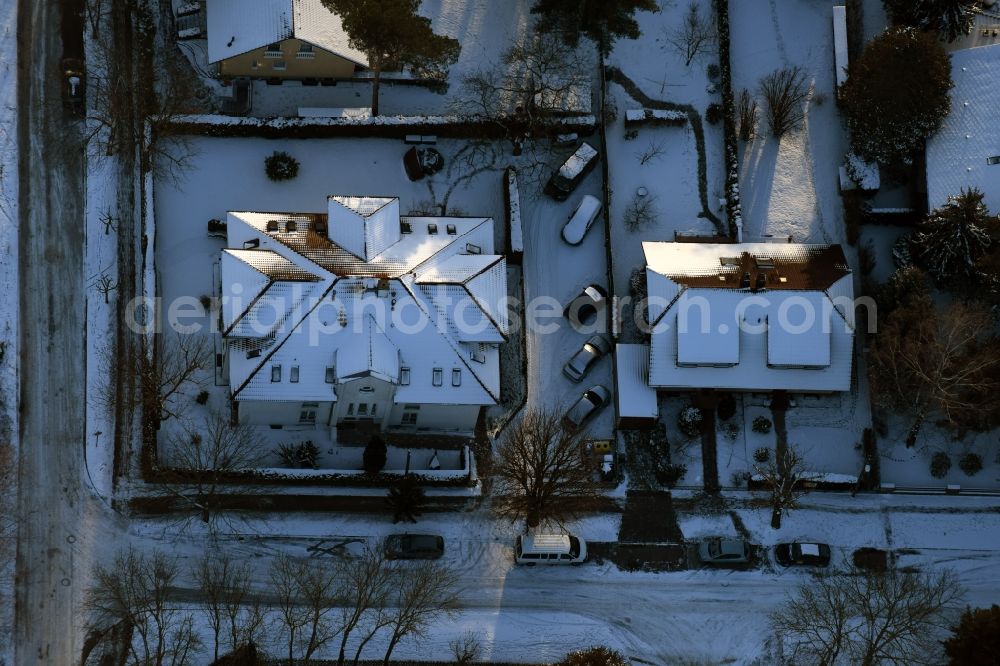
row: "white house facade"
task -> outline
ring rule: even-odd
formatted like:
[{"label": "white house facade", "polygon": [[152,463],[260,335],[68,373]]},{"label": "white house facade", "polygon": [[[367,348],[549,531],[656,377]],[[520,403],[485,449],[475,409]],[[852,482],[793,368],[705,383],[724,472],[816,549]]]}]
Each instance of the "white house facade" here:
[{"label": "white house facade", "polygon": [[766,243],[720,244],[644,242],[649,300],[647,312],[650,329],[648,385],[656,390],[713,389],[764,391],[779,389],[800,392],[830,392],[851,390],[854,326],[853,277],[840,246]]},{"label": "white house facade", "polygon": [[221,318],[225,373],[239,421],[253,424],[326,426],[340,430],[363,427],[440,432],[472,432],[482,408],[498,403],[500,395],[499,349],[508,331],[505,257],[494,254],[494,220],[487,218],[400,217],[397,197],[330,196],[327,214],[228,212],[227,245],[220,260]]}]

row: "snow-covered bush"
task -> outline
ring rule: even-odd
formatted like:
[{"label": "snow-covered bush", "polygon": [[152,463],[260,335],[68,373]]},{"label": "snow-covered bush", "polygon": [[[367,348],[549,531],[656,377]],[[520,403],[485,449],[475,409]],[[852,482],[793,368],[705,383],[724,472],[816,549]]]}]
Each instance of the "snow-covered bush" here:
[{"label": "snow-covered bush", "polygon": [[209,398],[209,394],[207,390],[202,390],[196,395],[195,402],[200,405],[205,405]]},{"label": "snow-covered bush", "polygon": [[752,428],[753,432],[761,434],[769,434],[772,428],[772,422],[767,418],[763,416],[756,416],[752,423]]},{"label": "snow-covered bush", "polygon": [[948,454],[942,451],[937,451],[932,457],[930,465],[930,474],[936,478],[942,478],[947,475],[951,468],[952,464]]},{"label": "snow-covered bush", "polygon": [[731,486],[739,488],[746,488],[752,475],[749,471],[743,470],[733,471],[731,478]]},{"label": "snow-covered bush", "polygon": [[694,437],[701,433],[701,425],[704,419],[702,412],[699,408],[692,406],[688,406],[682,410],[678,416],[678,427],[683,434],[689,437]]},{"label": "snow-covered bush", "polygon": [[770,458],[771,450],[769,447],[759,447],[754,451],[753,456],[754,461],[762,464],[768,462]]},{"label": "snow-covered bush", "polygon": [[981,457],[978,454],[970,452],[962,456],[962,457],[959,461],[959,467],[967,476],[973,476],[982,470],[983,464]]},{"label": "snow-covered bush", "polygon": [[711,62],[707,65],[706,70],[706,75],[710,80],[715,81],[719,78],[720,74],[720,67],[718,63]]},{"label": "snow-covered bush", "polygon": [[290,444],[283,444],[279,446],[278,454],[282,462],[286,467],[299,468],[306,468],[318,469],[318,462],[319,450],[311,440],[308,440],[298,445]]},{"label": "snow-covered bush", "polygon": [[848,175],[851,179],[861,190],[868,191],[877,191],[880,187],[880,174],[878,164],[866,161],[853,152],[849,152],[845,158],[845,167]]},{"label": "snow-covered bush", "polygon": [[727,423],[723,428],[723,434],[725,438],[732,441],[736,440],[739,435],[740,430],[738,425],[734,423]]},{"label": "snow-covered bush", "polygon": [[267,177],[273,181],[280,181],[292,179],[297,176],[299,168],[299,162],[287,153],[282,151],[276,151],[269,156],[265,158],[265,169]]},{"label": "snow-covered bush", "polygon": [[667,464],[656,471],[655,475],[657,482],[670,488],[674,487],[679,479],[683,477],[687,471],[687,467],[682,464]]},{"label": "snow-covered bush", "polygon": [[712,125],[716,125],[722,121],[723,117],[723,110],[721,104],[712,102],[706,109],[705,118],[708,123]]},{"label": "snow-covered bush", "polygon": [[976,263],[1000,240],[1000,221],[990,213],[983,201],[984,194],[977,189],[969,189],[949,198],[946,204],[932,212],[913,235],[911,249],[915,262],[924,267],[937,282],[946,284],[955,280],[966,280],[978,274]]}]

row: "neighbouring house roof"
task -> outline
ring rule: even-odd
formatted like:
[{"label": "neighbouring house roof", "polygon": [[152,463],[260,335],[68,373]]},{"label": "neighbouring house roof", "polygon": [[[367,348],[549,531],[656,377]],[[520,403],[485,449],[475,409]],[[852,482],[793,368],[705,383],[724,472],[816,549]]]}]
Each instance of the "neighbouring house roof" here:
[{"label": "neighbouring house roof", "polygon": [[[977,188],[985,194],[984,202],[992,214],[1000,214],[1000,125],[997,121],[997,110],[1000,106],[1000,44],[956,51],[951,54],[953,87],[951,94],[951,112],[945,119],[940,130],[926,141],[926,163],[928,206],[932,210],[946,204],[949,197],[960,193],[963,188]],[[990,164],[990,158],[996,158],[996,164]]]},{"label": "neighbouring house roof", "polygon": [[[350,207],[360,218],[343,217],[343,224],[330,222],[334,215],[243,212],[228,213],[228,249],[223,251],[222,269],[224,334],[230,342],[230,382],[235,399],[307,401],[335,401],[337,385],[362,377],[373,378],[396,385],[395,402],[439,404],[495,404],[500,396],[499,352],[497,344],[505,340],[506,265],[503,257],[493,254],[493,221],[488,218],[398,218],[398,201],[392,198],[367,208],[357,200]],[[395,240],[367,262],[340,245],[358,241],[360,231]],[[343,206],[346,197],[330,197],[328,207]],[[269,278],[258,269],[263,268],[278,277]],[[409,225],[407,232],[400,232],[402,221]],[[383,209],[392,214],[376,216]]]},{"label": "neighbouring house roof", "polygon": [[251,4],[245,0],[207,0],[208,59],[211,64],[290,38],[300,39],[362,66],[369,66],[366,55],[351,47],[339,17],[327,9],[320,0],[255,0]]},{"label": "neighbouring house roof", "polygon": [[759,390],[841,391],[850,389],[853,360],[853,278],[840,246],[765,243],[749,244],[710,244],[643,242],[647,263],[648,315],[652,330],[649,352],[649,385],[662,388],[717,388]]}]

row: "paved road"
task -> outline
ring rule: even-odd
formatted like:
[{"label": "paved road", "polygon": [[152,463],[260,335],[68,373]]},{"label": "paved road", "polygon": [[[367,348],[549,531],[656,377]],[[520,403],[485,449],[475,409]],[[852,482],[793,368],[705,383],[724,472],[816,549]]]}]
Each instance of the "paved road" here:
[{"label": "paved road", "polygon": [[61,4],[53,0],[21,0],[19,4],[18,49],[18,85],[20,210],[19,233],[20,307],[20,416],[19,521],[17,562],[15,663],[73,664],[76,660],[79,633],[74,611],[82,579],[75,556],[77,533],[82,531],[81,475],[84,429],[83,390],[84,383],[83,212],[84,168],[79,129],[62,114],[59,72],[63,49],[60,27]]}]

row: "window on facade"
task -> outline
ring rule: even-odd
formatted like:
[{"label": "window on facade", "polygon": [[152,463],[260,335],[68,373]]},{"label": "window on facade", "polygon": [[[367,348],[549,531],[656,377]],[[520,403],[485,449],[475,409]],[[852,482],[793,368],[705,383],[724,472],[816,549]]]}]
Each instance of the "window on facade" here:
[{"label": "window on facade", "polygon": [[273,70],[281,71],[285,70],[287,66],[285,60],[276,60],[272,65]]},{"label": "window on facade", "polygon": [[372,418],[376,417],[377,413],[377,403],[373,403],[371,406],[370,415]]},{"label": "window on facade", "polygon": [[333,366],[327,366],[325,369],[325,382],[329,384],[335,383],[335,370]]},{"label": "window on facade", "polygon": [[358,416],[366,416],[368,413],[368,403],[360,403],[358,406]]},{"label": "window on facade", "polygon": [[299,53],[313,53],[313,45],[306,43],[300,43],[299,48]]},{"label": "window on facade", "polygon": [[452,373],[452,386],[456,387],[461,386],[462,377],[461,368],[453,368]]},{"label": "window on facade", "polygon": [[419,414],[418,412],[405,412],[402,414],[401,421],[401,425],[416,425]]},{"label": "window on facade", "polygon": [[354,412],[354,406],[353,402],[348,404],[347,412],[347,416],[353,416]]},{"label": "window on facade", "polygon": [[312,402],[302,403],[299,421],[304,424],[314,424],[316,421],[316,416],[318,407],[318,403]]},{"label": "window on facade", "polygon": [[251,63],[251,68],[256,70],[260,68],[260,61],[256,59],[253,59]]},{"label": "window on facade", "polygon": [[271,372],[271,382],[281,382],[282,369],[280,365],[272,365]]},{"label": "window on facade", "polygon": [[432,382],[433,386],[438,387],[442,386],[443,382],[443,372],[442,368],[433,368]]},{"label": "window on facade", "polygon": [[290,383],[299,383],[299,370],[300,370],[299,366],[292,366],[290,369]]},{"label": "window on facade", "polygon": [[410,367],[402,367],[400,370],[400,385],[406,386],[410,384]]},{"label": "window on facade", "polygon": [[282,51],[281,44],[279,43],[273,43],[268,46],[266,50],[273,53]]}]

